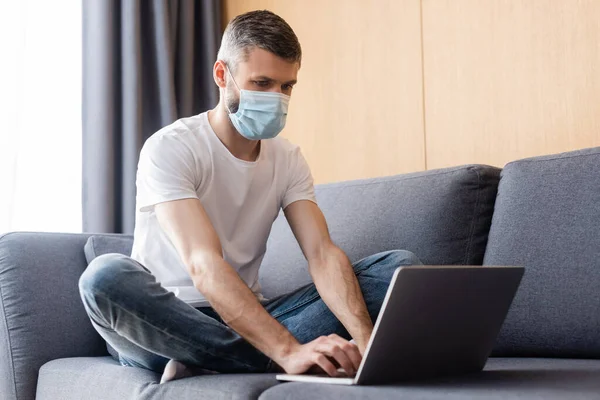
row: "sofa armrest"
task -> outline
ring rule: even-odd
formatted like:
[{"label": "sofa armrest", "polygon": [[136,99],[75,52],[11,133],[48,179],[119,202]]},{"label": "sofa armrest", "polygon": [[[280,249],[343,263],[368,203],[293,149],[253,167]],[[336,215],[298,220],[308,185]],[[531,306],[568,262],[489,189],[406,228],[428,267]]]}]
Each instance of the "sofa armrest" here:
[{"label": "sofa armrest", "polygon": [[67,357],[107,355],[105,343],[93,328],[85,312],[78,290],[78,279],[87,266],[83,249],[89,234],[25,233],[10,233],[0,236],[0,391],[3,399],[34,399],[39,368],[50,360]]}]

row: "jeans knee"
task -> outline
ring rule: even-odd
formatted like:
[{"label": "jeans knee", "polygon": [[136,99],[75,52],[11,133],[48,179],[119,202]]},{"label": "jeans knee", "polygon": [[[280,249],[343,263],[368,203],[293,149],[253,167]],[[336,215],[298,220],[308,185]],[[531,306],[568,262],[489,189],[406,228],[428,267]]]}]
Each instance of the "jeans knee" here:
[{"label": "jeans knee", "polygon": [[80,293],[82,297],[95,293],[110,293],[115,286],[120,284],[123,280],[122,274],[128,270],[132,269],[131,261],[128,257],[121,254],[112,253],[114,254],[107,254],[96,257],[88,266],[81,276],[78,283]]},{"label": "jeans knee", "polygon": [[400,266],[423,265],[421,261],[413,252],[406,250],[394,250],[390,252],[389,258],[390,256],[394,260],[391,264],[396,266]]}]

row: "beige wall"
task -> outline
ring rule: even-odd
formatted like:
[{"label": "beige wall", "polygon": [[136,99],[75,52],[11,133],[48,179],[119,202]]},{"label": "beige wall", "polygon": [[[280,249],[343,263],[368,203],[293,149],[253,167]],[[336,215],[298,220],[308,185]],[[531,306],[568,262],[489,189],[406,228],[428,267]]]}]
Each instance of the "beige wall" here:
[{"label": "beige wall", "polygon": [[600,145],[600,1],[546,0],[425,0],[423,4],[423,32],[427,167],[434,168],[473,162],[501,166],[514,159]]},{"label": "beige wall", "polygon": [[304,54],[298,84],[293,94],[288,123],[283,135],[301,146],[318,183],[394,174],[468,163],[485,163],[499,166],[518,158],[600,145],[600,1],[521,0],[224,0],[225,19],[252,9],[271,9],[288,21],[300,39]]}]

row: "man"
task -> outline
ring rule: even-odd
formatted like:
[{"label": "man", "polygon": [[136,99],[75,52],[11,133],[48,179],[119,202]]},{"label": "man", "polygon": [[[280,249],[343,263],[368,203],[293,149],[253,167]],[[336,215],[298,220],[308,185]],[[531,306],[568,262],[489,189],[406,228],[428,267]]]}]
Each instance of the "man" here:
[{"label": "man", "polygon": [[[295,34],[285,21],[269,11],[254,11],[236,17],[227,27],[212,73],[221,93],[218,107],[205,113],[174,122],[149,138],[141,151],[137,177],[136,222],[132,257],[110,254],[96,258],[81,277],[79,285],[82,299],[95,329],[117,351],[120,363],[163,373],[162,382],[202,372],[274,372],[301,373],[311,370],[322,370],[334,377],[341,366],[348,375],[356,374],[393,272],[400,265],[421,264],[411,252],[392,251],[368,257],[352,266],[344,252],[331,242],[324,217],[315,201],[312,175],[298,147],[276,136],[284,128],[290,96],[301,64],[301,47]],[[272,224],[282,208],[303,251],[314,283],[275,299],[265,299],[260,293],[258,273]]]}]

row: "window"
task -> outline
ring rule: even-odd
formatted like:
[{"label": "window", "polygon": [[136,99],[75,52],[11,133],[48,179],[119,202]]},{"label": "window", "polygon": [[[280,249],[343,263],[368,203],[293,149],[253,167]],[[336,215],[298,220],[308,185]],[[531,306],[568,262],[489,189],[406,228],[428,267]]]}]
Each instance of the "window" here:
[{"label": "window", "polygon": [[18,0],[20,1],[0,1],[0,233],[17,230],[43,231],[81,232],[81,38],[81,1]]}]

